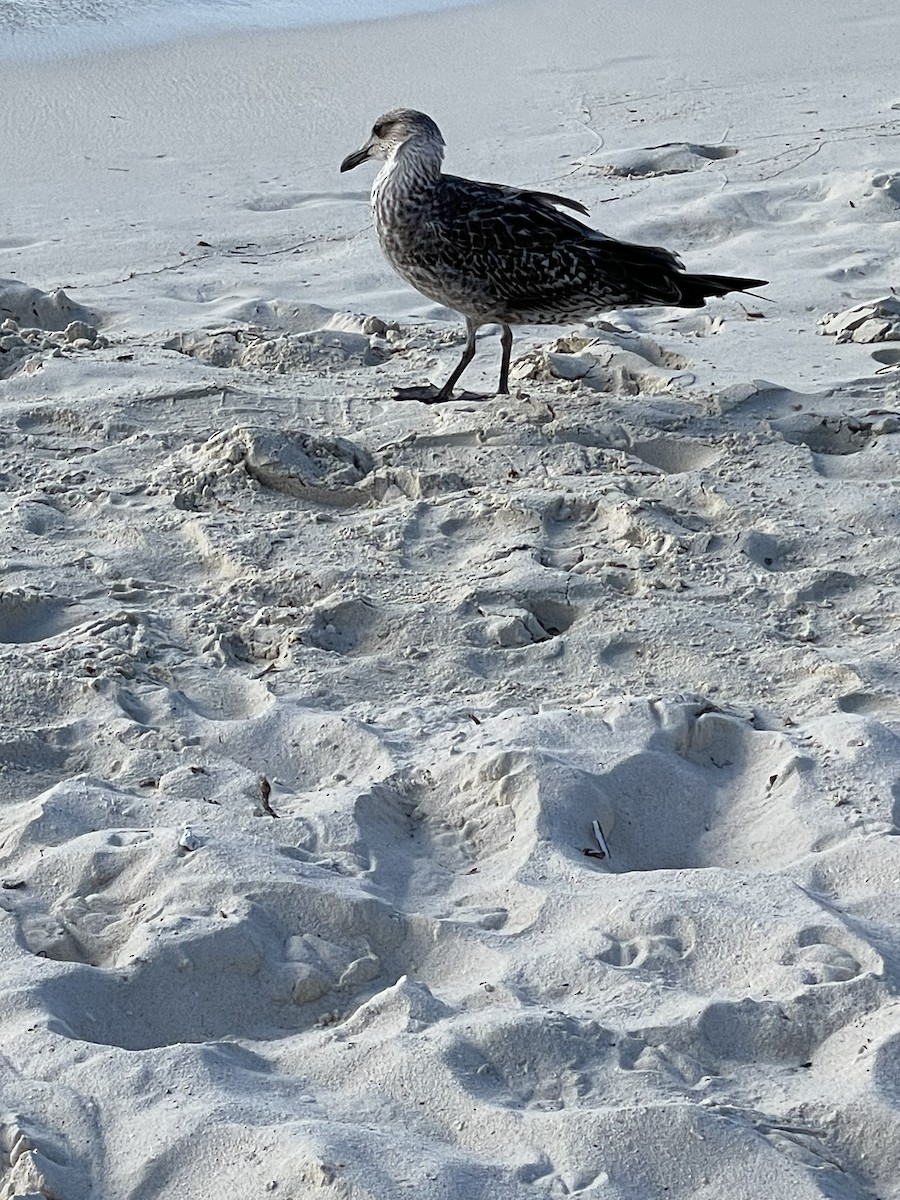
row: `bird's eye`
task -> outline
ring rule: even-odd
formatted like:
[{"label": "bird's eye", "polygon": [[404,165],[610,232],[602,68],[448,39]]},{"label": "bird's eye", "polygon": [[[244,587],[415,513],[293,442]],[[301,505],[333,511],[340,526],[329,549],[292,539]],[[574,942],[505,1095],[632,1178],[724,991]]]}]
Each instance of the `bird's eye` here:
[{"label": "bird's eye", "polygon": [[383,137],[389,127],[388,123],[384,122],[374,124],[373,131],[374,136],[379,137]]}]

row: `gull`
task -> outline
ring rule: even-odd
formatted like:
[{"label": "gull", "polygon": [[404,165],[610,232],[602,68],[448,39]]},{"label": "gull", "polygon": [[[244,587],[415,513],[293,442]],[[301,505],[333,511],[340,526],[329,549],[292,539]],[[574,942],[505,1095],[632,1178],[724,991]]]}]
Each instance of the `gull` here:
[{"label": "gull", "polygon": [[[624,307],[650,306],[703,307],[707,298],[764,285],[766,280],[686,272],[679,257],[665,248],[622,242],[594,229],[561,208],[589,216],[581,202],[549,193],[475,181],[441,172],[445,143],[437,124],[423,112],[400,107],[378,117],[364,146],[345,157],[339,169],[345,172],[372,158],[384,162],[372,186],[373,219],[381,248],[390,265],[421,294],[463,314],[468,335],[462,357],[444,384],[397,389],[397,398],[438,404],[452,399],[454,387],[474,357],[476,331],[485,324],[500,324],[502,353],[498,393],[508,394],[513,324],[561,324],[581,322],[604,311]],[[465,392],[460,399],[483,399]]]}]

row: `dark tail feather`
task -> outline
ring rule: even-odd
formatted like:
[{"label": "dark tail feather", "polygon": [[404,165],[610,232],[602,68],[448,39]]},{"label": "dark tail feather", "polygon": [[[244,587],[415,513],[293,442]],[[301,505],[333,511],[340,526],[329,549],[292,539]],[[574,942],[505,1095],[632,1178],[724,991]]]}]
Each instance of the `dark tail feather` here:
[{"label": "dark tail feather", "polygon": [[680,276],[678,281],[682,291],[682,297],[678,304],[684,307],[702,307],[708,297],[722,296],[734,291],[745,291],[755,287],[765,286],[768,281],[758,279],[697,274],[685,274]]}]

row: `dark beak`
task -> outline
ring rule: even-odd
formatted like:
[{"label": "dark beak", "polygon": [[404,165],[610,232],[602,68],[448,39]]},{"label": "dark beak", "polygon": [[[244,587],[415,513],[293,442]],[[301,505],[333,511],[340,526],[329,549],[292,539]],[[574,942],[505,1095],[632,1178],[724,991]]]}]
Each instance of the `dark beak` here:
[{"label": "dark beak", "polygon": [[346,172],[356,167],[369,158],[369,147],[367,145],[363,147],[347,156],[340,165],[340,172]]}]

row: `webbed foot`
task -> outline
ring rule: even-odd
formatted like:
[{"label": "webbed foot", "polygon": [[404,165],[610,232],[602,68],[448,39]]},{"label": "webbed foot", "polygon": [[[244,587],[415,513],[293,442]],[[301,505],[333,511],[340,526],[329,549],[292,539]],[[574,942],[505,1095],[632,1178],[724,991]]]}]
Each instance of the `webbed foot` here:
[{"label": "webbed foot", "polygon": [[394,393],[394,399],[402,401],[416,401],[426,404],[438,404],[453,401],[483,401],[493,398],[492,396],[465,391],[455,395],[444,388],[438,388],[434,385],[422,385],[413,387],[395,388]]}]

